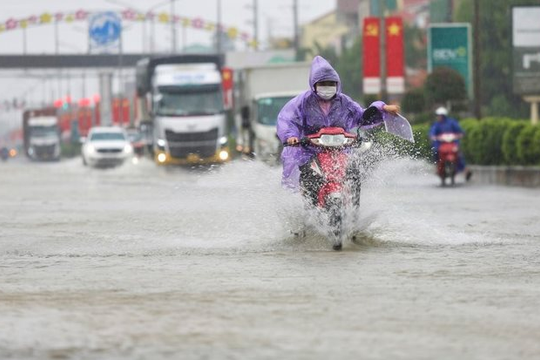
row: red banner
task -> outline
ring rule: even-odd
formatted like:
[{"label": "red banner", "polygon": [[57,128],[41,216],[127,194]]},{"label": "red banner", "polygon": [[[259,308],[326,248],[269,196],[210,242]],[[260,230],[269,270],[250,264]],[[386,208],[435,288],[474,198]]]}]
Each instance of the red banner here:
[{"label": "red banner", "polygon": [[401,17],[388,17],[385,19],[386,35],[386,56],[387,78],[387,87],[388,93],[395,94],[404,93],[404,48],[403,33],[404,29]]},{"label": "red banner", "polygon": [[225,68],[225,66],[222,70],[222,85],[224,93],[224,98],[223,96],[225,110],[230,110],[233,106],[233,70],[230,68]]},{"label": "red banner", "polygon": [[373,17],[368,17],[364,19],[363,36],[363,85],[364,94],[378,94],[380,90],[380,25],[379,18]]}]

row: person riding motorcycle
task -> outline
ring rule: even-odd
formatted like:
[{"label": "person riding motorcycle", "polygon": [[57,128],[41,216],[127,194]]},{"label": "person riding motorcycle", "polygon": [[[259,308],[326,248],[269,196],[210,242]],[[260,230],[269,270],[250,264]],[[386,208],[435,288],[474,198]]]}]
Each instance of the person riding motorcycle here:
[{"label": "person riding motorcycle", "polygon": [[[366,123],[362,120],[364,109],[349,97],[341,92],[341,83],[339,75],[326,59],[317,55],[312,61],[309,82],[310,89],[305,91],[289,101],[281,110],[277,120],[277,135],[282,143],[290,145],[298,144],[303,137],[317,132],[322,127],[340,127],[349,133],[354,128],[370,129],[382,125],[387,114],[396,115],[400,108],[396,105],[388,105],[381,101],[377,101],[371,104],[379,110],[382,115],[378,121]],[[282,152],[281,157],[283,165],[282,183],[284,187],[294,190],[299,188],[302,169],[319,150],[313,147],[301,146],[286,146]]]},{"label": "person riding motorcycle", "polygon": [[[457,136],[456,144],[459,146],[460,140],[463,136],[464,132],[456,119],[452,118],[448,116],[448,110],[444,107],[439,107],[435,110],[436,120],[429,129],[429,137],[432,143],[432,147],[434,152],[434,160],[436,164],[439,159],[439,150],[441,143],[438,139],[439,136],[446,133],[451,133]],[[457,168],[457,173],[464,172],[466,180],[469,181],[472,175],[472,171],[467,168],[463,154],[459,151],[458,155]]]}]

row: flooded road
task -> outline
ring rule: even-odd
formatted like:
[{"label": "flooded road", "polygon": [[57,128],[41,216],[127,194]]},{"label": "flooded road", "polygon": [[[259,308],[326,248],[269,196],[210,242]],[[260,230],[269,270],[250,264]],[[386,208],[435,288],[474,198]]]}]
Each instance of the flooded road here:
[{"label": "flooded road", "polygon": [[303,207],[298,198],[285,192],[279,187],[280,171],[257,163],[237,161],[222,168],[196,170],[158,168],[148,161],[111,170],[88,169],[77,159],[51,164],[12,162],[0,166],[0,359],[462,359],[540,359],[540,190],[472,185],[441,189],[430,168],[419,162],[403,160],[385,163],[363,188],[362,212],[354,224],[360,239],[359,244],[346,241],[343,252],[333,252],[329,243],[311,226],[303,239],[290,234],[302,224]]}]

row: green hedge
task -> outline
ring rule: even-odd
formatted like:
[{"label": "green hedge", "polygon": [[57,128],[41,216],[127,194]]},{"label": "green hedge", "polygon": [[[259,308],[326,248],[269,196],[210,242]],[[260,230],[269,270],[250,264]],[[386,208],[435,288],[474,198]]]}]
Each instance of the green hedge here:
[{"label": "green hedge", "polygon": [[515,122],[510,124],[503,136],[502,143],[502,150],[504,157],[504,163],[510,165],[523,165],[517,150],[517,140],[519,135],[522,131],[528,124],[524,122]]},{"label": "green hedge", "polygon": [[376,142],[390,149],[391,152],[405,156],[409,156],[416,159],[421,159],[430,160],[432,157],[431,145],[427,136],[430,125],[428,124],[422,124],[418,125],[413,125],[412,127],[415,140],[414,144],[389,134],[380,129],[376,130],[373,135],[375,136]]},{"label": "green hedge", "polygon": [[[461,142],[461,150],[468,163],[480,165],[540,165],[540,126],[531,125],[528,121],[505,118],[485,118],[480,121],[473,119],[465,119],[459,122],[464,131],[465,135]],[[415,125],[415,139],[425,153],[430,147],[427,133],[429,128],[424,125]]]},{"label": "green hedge", "polygon": [[527,124],[519,133],[517,137],[517,147],[516,151],[519,160],[522,165],[540,165],[540,127]]}]

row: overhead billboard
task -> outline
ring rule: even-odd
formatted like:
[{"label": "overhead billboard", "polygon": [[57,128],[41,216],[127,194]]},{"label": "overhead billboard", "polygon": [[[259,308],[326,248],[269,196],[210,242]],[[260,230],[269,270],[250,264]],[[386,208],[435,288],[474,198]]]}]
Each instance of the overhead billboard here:
[{"label": "overhead billboard", "polygon": [[516,6],[512,8],[512,34],[513,56],[513,87],[514,93],[521,95],[540,95],[540,6]]},{"label": "overhead billboard", "polygon": [[464,79],[469,95],[472,96],[472,62],[471,29],[470,24],[464,23],[452,23],[448,24],[431,24],[428,29],[428,72],[432,72],[435,68],[442,67],[448,67],[457,71]]}]

